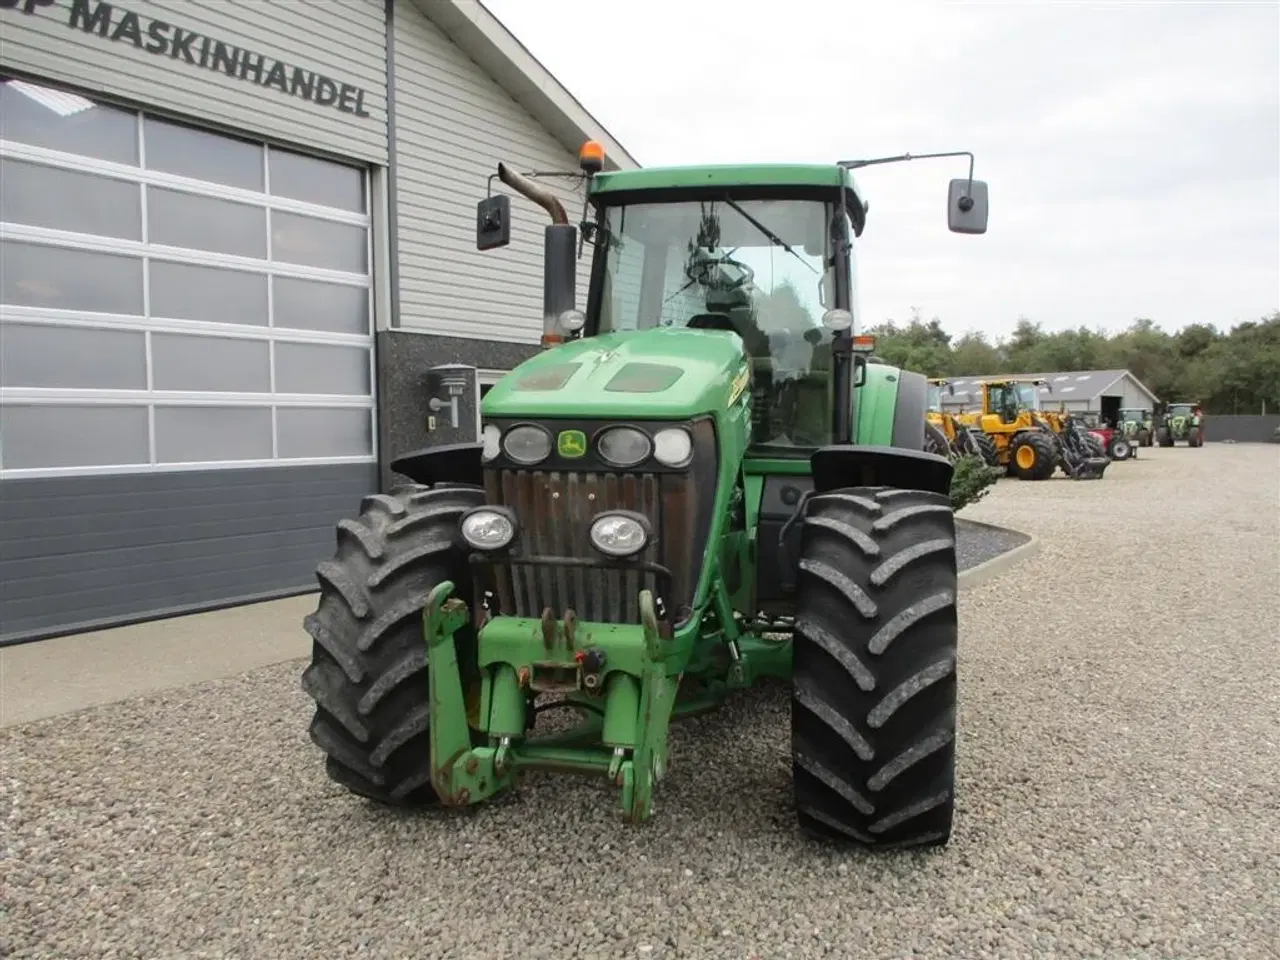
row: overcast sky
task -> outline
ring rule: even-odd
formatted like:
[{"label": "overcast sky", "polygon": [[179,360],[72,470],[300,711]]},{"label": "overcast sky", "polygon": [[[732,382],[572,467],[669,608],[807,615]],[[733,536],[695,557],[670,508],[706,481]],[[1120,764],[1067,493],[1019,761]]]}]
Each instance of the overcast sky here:
[{"label": "overcast sky", "polygon": [[858,254],[863,324],[908,317],[913,305],[957,335],[974,328],[1000,338],[1023,314],[1053,329],[1083,325],[1115,330],[1144,315],[1170,330],[1197,321],[1227,326],[1280,308],[1280,3],[959,3],[887,0],[483,0],[486,4],[644,166],[712,162],[819,161],[968,149],[977,155],[975,176],[991,184],[991,220],[985,237],[950,234],[945,215],[947,181],[966,172],[964,160],[928,160],[863,170],[857,176],[871,206]]}]

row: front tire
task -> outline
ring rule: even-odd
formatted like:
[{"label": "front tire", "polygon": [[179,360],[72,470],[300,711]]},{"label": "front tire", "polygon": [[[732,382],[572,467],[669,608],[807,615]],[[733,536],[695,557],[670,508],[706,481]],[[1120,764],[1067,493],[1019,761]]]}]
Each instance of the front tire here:
[{"label": "front tire", "polygon": [[949,442],[944,431],[933,422],[926,422],[923,448],[924,452],[935,454],[949,460],[954,461],[956,453]]},{"label": "front tire", "polygon": [[850,487],[813,497],[803,526],[795,627],[791,719],[794,789],[799,825],[812,836],[874,848],[937,846],[949,841],[953,821],[955,768],[957,620],[957,577],[954,515],[946,495],[878,487]]},{"label": "front tire", "polygon": [[[471,578],[456,536],[462,512],[485,501],[482,488],[462,485],[409,486],[389,494],[365,496],[358,519],[338,523],[336,555],[316,568],[321,591],[317,609],[303,620],[314,642],[311,662],[302,675],[302,687],[316,704],[309,735],[325,754],[327,777],[358,795],[392,805],[425,806],[439,800],[430,782],[429,707],[426,642],[421,616],[430,590],[447,579],[455,584],[454,595],[471,604]],[[474,644],[474,633],[468,625],[454,635],[464,676],[475,659],[464,656],[468,644]]]},{"label": "front tire", "polygon": [[969,434],[975,446],[988,466],[993,467],[999,467],[998,449],[995,442],[991,437],[981,430],[970,428]]},{"label": "front tire", "polygon": [[1027,431],[1016,435],[1010,445],[1009,461],[1015,475],[1021,480],[1048,480],[1053,474],[1057,465],[1057,454],[1053,443],[1045,433],[1037,431]]},{"label": "front tire", "polygon": [[1113,436],[1106,454],[1111,460],[1124,460],[1130,458],[1132,451],[1132,447],[1129,441],[1123,437]]}]

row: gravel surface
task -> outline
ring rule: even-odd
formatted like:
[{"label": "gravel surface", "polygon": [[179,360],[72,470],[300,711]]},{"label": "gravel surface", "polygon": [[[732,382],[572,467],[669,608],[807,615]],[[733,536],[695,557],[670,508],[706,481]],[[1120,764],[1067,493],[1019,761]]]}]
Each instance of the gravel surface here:
[{"label": "gravel surface", "polygon": [[780,685],[741,697],[718,715],[684,723],[674,733],[671,775],[659,788],[655,819],[640,829],[614,823],[615,792],[591,780],[531,777],[519,795],[467,813],[410,816],[375,809],[327,784],[305,731],[310,711],[298,687],[299,663],[4,731],[0,736],[0,955],[16,958],[478,958],[630,958],[1275,957],[1280,939],[1280,803],[1278,610],[1280,449],[1212,444],[1202,449],[1143,450],[1139,461],[1114,464],[1101,482],[1002,483],[967,515],[1038,534],[1043,549],[1011,573],[962,595],[959,809],[953,844],[942,852],[870,855],[828,851],[798,836],[790,810],[786,697]]},{"label": "gravel surface", "polygon": [[970,569],[1008,552],[1029,541],[1031,537],[1026,533],[1017,530],[994,527],[981,523],[975,523],[958,515],[956,526],[957,556],[957,568],[962,571]]}]

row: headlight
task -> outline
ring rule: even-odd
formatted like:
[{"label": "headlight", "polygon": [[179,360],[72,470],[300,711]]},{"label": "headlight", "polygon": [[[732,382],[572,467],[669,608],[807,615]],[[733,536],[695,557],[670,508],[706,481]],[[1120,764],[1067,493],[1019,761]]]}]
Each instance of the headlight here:
[{"label": "headlight", "polygon": [[642,515],[618,512],[602,514],[595,519],[590,528],[590,538],[596,548],[607,555],[614,557],[630,557],[642,551],[647,545],[649,538],[647,523]]},{"label": "headlight", "polygon": [[513,518],[505,512],[491,508],[481,507],[473,510],[464,516],[461,523],[462,537],[472,548],[483,551],[491,551],[506,547],[514,538],[516,530]]},{"label": "headlight", "polygon": [[850,311],[837,308],[826,310],[822,318],[822,324],[827,329],[836,332],[851,329],[854,317]]},{"label": "headlight", "polygon": [[692,439],[689,433],[681,428],[669,428],[659,431],[654,437],[654,455],[659,462],[670,467],[681,467],[687,464],[692,456]]},{"label": "headlight", "polygon": [[574,309],[570,309],[561,313],[558,318],[558,322],[562,329],[572,332],[580,330],[585,326],[585,314],[581,311]]},{"label": "headlight", "polygon": [[483,445],[482,458],[483,462],[489,462],[499,455],[501,447],[501,429],[493,424],[486,424],[482,431],[482,441]]},{"label": "headlight", "polygon": [[631,427],[618,427],[609,429],[602,433],[598,441],[598,448],[602,457],[612,465],[622,467],[634,466],[647,458],[651,451],[652,445],[649,439],[643,432]]},{"label": "headlight", "polygon": [[508,431],[501,445],[509,458],[521,464],[535,464],[546,458],[551,451],[552,441],[550,433],[541,427],[530,425],[522,425]]}]

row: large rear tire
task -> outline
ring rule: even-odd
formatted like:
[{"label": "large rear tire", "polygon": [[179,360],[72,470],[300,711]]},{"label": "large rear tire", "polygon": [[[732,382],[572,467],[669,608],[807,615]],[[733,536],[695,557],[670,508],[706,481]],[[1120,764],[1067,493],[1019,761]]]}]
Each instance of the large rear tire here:
[{"label": "large rear tire", "polygon": [[[411,486],[363,498],[359,518],[338,523],[336,555],[316,568],[321,591],[317,609],[303,620],[314,642],[311,662],[302,675],[302,687],[316,704],[309,735],[326,755],[326,775],[355,794],[392,805],[423,806],[439,800],[430,782],[429,705],[426,644],[421,615],[430,590],[447,579],[455,583],[454,595],[471,604],[471,578],[456,534],[461,513],[485,501],[482,488],[462,485]],[[475,658],[465,655],[475,636],[468,626],[454,635],[465,680]]]},{"label": "large rear tire", "polygon": [[1028,431],[1015,435],[1010,445],[1009,461],[1015,476],[1022,480],[1047,480],[1052,476],[1057,466],[1057,452],[1052,441],[1045,433],[1038,431]]},{"label": "large rear tire", "polygon": [[954,808],[957,633],[957,577],[954,518],[948,498],[939,494],[887,488],[850,487],[811,498],[802,532],[795,627],[791,714],[794,789],[799,825],[812,836],[875,848],[943,845],[950,837]]}]

